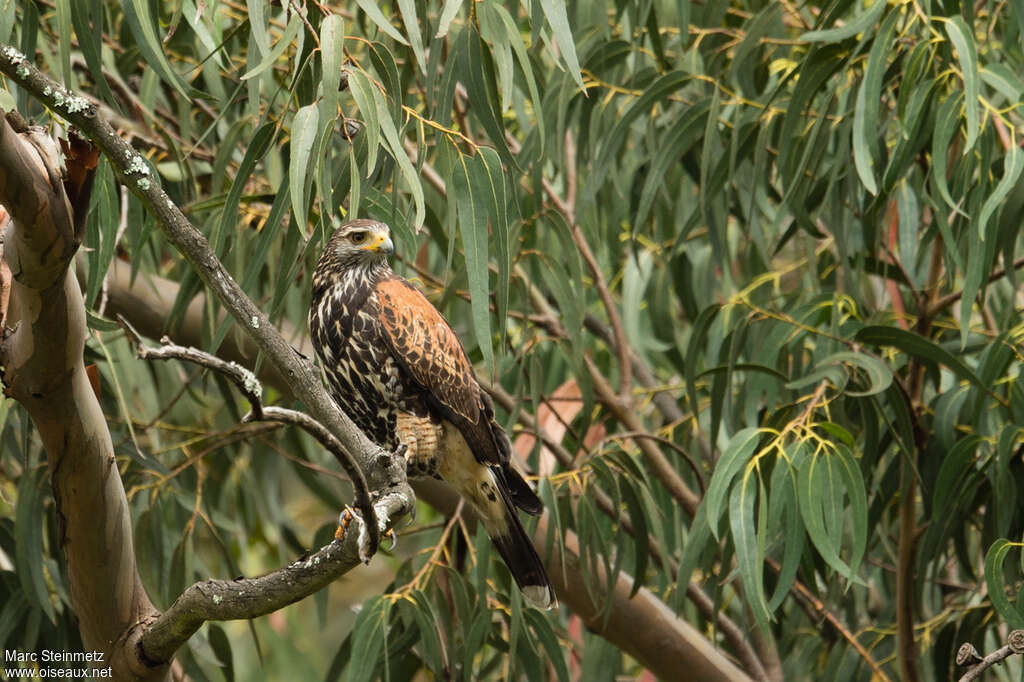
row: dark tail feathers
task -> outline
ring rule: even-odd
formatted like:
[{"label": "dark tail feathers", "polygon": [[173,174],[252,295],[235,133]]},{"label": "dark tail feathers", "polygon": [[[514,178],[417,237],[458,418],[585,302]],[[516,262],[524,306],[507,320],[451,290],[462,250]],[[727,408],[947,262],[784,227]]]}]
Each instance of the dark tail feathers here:
[{"label": "dark tail feathers", "polygon": [[[535,549],[516,512],[516,506],[528,511],[516,498],[517,489],[513,485],[508,487],[509,495],[502,494],[506,513],[505,523],[501,533],[488,529],[493,543],[509,569],[527,602],[538,608],[545,609],[553,608],[557,603],[548,575]],[[540,513],[541,505],[540,501],[516,472],[511,471],[512,476],[505,475],[506,480],[513,479],[526,491],[535,503],[536,513]]]},{"label": "dark tail feathers", "polygon": [[512,504],[527,513],[534,516],[540,515],[543,510],[542,502],[519,472],[514,469],[509,463],[501,467],[491,467],[503,488],[507,491]]}]

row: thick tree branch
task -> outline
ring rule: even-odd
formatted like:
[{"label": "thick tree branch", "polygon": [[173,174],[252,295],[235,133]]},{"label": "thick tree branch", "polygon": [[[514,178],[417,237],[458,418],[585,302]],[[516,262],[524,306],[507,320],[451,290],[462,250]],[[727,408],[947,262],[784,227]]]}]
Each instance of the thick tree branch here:
[{"label": "thick tree branch", "polygon": [[13,218],[4,235],[3,256],[10,267],[10,297],[0,338],[0,361],[6,394],[18,400],[30,414],[45,448],[59,523],[59,540],[66,557],[70,592],[85,650],[101,651],[117,679],[161,679],[167,672],[166,666],[146,667],[134,654],[138,633],[137,624],[156,613],[139,579],[134,553],[131,521],[105,418],[85,372],[83,352],[87,332],[81,291],[68,266],[80,242],[52,140],[37,131],[26,131],[29,144],[4,119],[0,119],[0,200]]},{"label": "thick tree branch", "polygon": [[[311,555],[261,577],[230,580],[207,580],[195,583],[185,590],[165,612],[147,623],[141,644],[144,655],[157,661],[167,660],[207,621],[250,619],[273,612],[319,591],[361,563],[359,541],[356,533],[347,533],[342,540],[332,542]],[[388,493],[382,496],[375,506],[375,512],[383,520],[409,513],[408,500],[401,495]]]}]

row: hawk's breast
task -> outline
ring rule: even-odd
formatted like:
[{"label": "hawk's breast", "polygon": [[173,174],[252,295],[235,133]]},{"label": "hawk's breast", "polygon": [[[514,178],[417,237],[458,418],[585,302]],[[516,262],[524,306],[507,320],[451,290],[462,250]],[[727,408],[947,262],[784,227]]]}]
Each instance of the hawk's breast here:
[{"label": "hawk's breast", "polygon": [[418,394],[409,384],[382,334],[380,323],[375,314],[379,311],[376,295],[369,283],[363,291],[349,283],[334,286],[333,291],[326,292],[311,310],[310,321],[311,335],[334,398],[339,405],[374,442],[393,450],[398,446],[395,428],[397,412],[423,413]]}]

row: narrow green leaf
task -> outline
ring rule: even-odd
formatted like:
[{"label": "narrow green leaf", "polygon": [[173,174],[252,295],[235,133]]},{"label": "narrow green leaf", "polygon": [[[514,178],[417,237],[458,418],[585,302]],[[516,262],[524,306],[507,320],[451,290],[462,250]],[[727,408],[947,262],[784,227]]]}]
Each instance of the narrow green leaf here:
[{"label": "narrow green leaf", "polygon": [[[15,20],[18,3],[14,0],[0,0],[0,43],[6,44],[11,42],[11,35]],[[72,3],[72,9],[75,10],[75,5],[80,3]]]},{"label": "narrow green leaf", "polygon": [[489,305],[488,234],[488,218],[486,214],[486,198],[473,192],[480,187],[479,174],[483,171],[479,166],[478,157],[470,158],[460,153],[456,157],[453,180],[458,210],[460,233],[463,242],[465,262],[470,294],[472,317],[475,335],[485,361],[488,373],[494,373],[494,362]]},{"label": "narrow green leaf", "polygon": [[987,65],[982,68],[979,74],[982,80],[1006,97],[1011,104],[1017,103],[1024,94],[1024,83],[1019,76],[1003,63],[996,62]]},{"label": "narrow green leaf", "polygon": [[[536,110],[541,105],[541,99],[533,70],[533,66],[529,56],[520,31],[506,8],[500,4],[494,4],[490,7],[500,18],[506,32],[506,38],[514,53],[522,74],[526,82],[530,96],[530,100]],[[539,146],[544,147],[546,125],[544,116],[536,116],[534,121],[538,135]]]},{"label": "narrow green leaf", "polygon": [[[352,68],[349,73],[350,89],[357,106],[364,118],[362,134],[365,136],[367,145],[367,165],[365,177],[369,177],[376,168],[381,136],[381,129],[379,115],[379,107],[380,94],[364,72]],[[352,166],[351,170],[354,175],[357,171],[356,166]]]},{"label": "narrow green leaf", "polygon": [[566,661],[566,649],[560,644],[549,619],[539,611],[535,609],[527,609],[524,613],[524,619],[533,632],[536,640],[547,652],[546,661],[553,666],[559,682],[567,682],[571,679]]},{"label": "narrow green leaf", "polygon": [[931,504],[934,511],[930,522],[922,540],[921,549],[930,553],[924,556],[931,556],[947,541],[960,518],[959,511],[965,500],[973,498],[977,483],[983,479],[976,464],[977,449],[982,440],[980,436],[970,435],[959,440],[945,452],[933,488]]},{"label": "narrow green leaf", "polygon": [[765,596],[763,577],[764,558],[760,550],[760,544],[755,526],[754,507],[758,497],[758,478],[756,472],[756,467],[747,465],[740,481],[731,489],[729,509],[729,521],[738,565],[747,603],[753,613],[755,619],[762,628],[767,628],[771,616]]},{"label": "narrow green leaf", "polygon": [[897,186],[897,204],[899,219],[899,258],[914,287],[919,289],[922,283],[917,266],[917,259],[919,242],[920,216],[920,208],[917,196],[907,180],[903,178]]},{"label": "narrow green leaf", "polygon": [[569,74],[582,90],[583,84],[578,59],[576,53],[575,43],[569,25],[566,4],[560,0],[540,0],[541,6],[554,35],[555,41],[568,68]]},{"label": "narrow green leaf", "polygon": [[480,147],[477,159],[483,172],[478,175],[486,201],[492,240],[495,246],[497,274],[497,289],[493,292],[496,298],[499,324],[499,343],[504,343],[512,263],[510,237],[510,226],[504,169],[500,158],[495,150],[488,147]]},{"label": "narrow green leaf", "polygon": [[352,635],[352,650],[359,653],[348,661],[343,679],[347,682],[369,682],[377,677],[378,667],[382,662],[386,666],[386,657],[382,656],[386,646],[392,602],[388,596],[379,595],[370,598],[363,606],[353,626]]},{"label": "narrow green leaf", "polygon": [[633,529],[634,557],[633,574],[634,582],[630,597],[636,594],[645,583],[645,578],[649,561],[650,543],[649,530],[647,520],[648,515],[644,506],[641,495],[637,493],[632,480],[625,476],[621,476],[619,480],[619,486]]},{"label": "narrow green leaf", "polygon": [[823,560],[836,571],[852,582],[862,583],[852,568],[840,558],[839,551],[842,544],[842,516],[840,507],[842,490],[840,464],[830,452],[809,453],[800,463],[798,481],[798,496],[801,512],[807,532]]},{"label": "narrow green leaf", "polygon": [[843,480],[850,503],[849,513],[851,520],[853,550],[849,562],[851,572],[856,574],[865,553],[868,535],[868,518],[867,495],[860,465],[847,446],[838,445],[834,453],[829,455],[836,458],[839,470]]},{"label": "narrow green leaf", "polygon": [[220,664],[220,669],[225,678],[226,682],[233,682],[235,678],[231,643],[229,639],[221,626],[215,623],[210,623],[208,631],[208,638],[210,646]]},{"label": "narrow green leaf", "polygon": [[[782,529],[783,556],[775,590],[768,604],[768,610],[773,613],[789,595],[789,589],[796,577],[805,544],[805,530],[801,522],[798,500],[798,486],[795,469],[791,464],[791,458],[777,457],[773,471],[770,490],[772,517],[769,522],[769,527]],[[782,517],[782,523],[778,524],[778,516]]]},{"label": "narrow green leaf", "polygon": [[979,80],[977,55],[972,32],[960,15],[956,15],[943,21],[948,37],[956,49],[964,85],[966,128],[966,142],[962,153],[966,155],[973,147],[980,131],[979,118]]},{"label": "narrow green leaf", "polygon": [[854,36],[865,31],[874,24],[884,11],[889,3],[879,0],[875,0],[869,8],[851,20],[836,28],[810,31],[802,34],[798,39],[808,42],[815,42],[832,43],[841,41]]},{"label": "narrow green leaf", "polygon": [[[75,90],[76,85],[71,68],[71,43],[70,39],[58,40],[58,50],[60,59],[61,77],[66,87]],[[72,27],[72,15],[71,0],[56,0],[56,23],[59,36],[70,36]]]},{"label": "narrow green leaf", "polygon": [[259,161],[267,152],[274,140],[276,129],[275,122],[267,122],[257,130],[246,147],[244,156],[229,190],[221,214],[221,219],[215,224],[210,239],[211,246],[216,254],[221,255],[228,236],[232,233],[238,222],[238,208],[244,191]]},{"label": "narrow green leaf", "polygon": [[[340,15],[332,13],[323,19],[320,28],[320,42],[322,73],[322,83],[323,95],[326,100],[336,106],[339,99],[339,88],[343,71],[344,49],[344,20]],[[337,114],[332,106],[329,114],[332,118]]]},{"label": "narrow green leaf", "polygon": [[754,454],[761,437],[760,429],[747,428],[738,432],[731,438],[714,470],[703,505],[706,509],[708,523],[715,538],[719,539],[718,522],[722,513],[722,506],[734,478]]},{"label": "narrow green leaf", "polygon": [[292,43],[298,34],[302,26],[302,20],[298,13],[293,13],[283,33],[270,51],[264,54],[261,60],[241,77],[242,81],[249,80],[259,75],[271,67],[276,61]]},{"label": "narrow green leaf", "polygon": [[47,467],[39,467],[22,474],[18,484],[17,500],[14,523],[14,534],[16,546],[15,562],[17,575],[20,580],[24,594],[32,600],[38,608],[43,611],[51,623],[55,622],[55,613],[47,586],[44,571],[43,525],[46,517],[43,505],[43,488],[47,480]]},{"label": "narrow green leaf", "polygon": [[317,138],[319,125],[319,108],[314,104],[302,107],[296,113],[292,121],[289,166],[289,180],[293,214],[300,224],[306,221],[312,175],[309,171],[309,166],[312,150]]},{"label": "narrow green leaf", "polygon": [[929,340],[915,333],[888,326],[869,326],[861,329],[856,335],[855,339],[860,342],[878,345],[886,345],[898,348],[906,353],[928,361],[945,366],[960,378],[969,381],[987,392],[991,392],[989,387],[985,385],[975,373],[960,360]]},{"label": "narrow green leaf", "polygon": [[260,54],[267,54],[270,49],[270,38],[264,13],[265,9],[269,5],[263,0],[246,0],[251,37],[259,49]]},{"label": "narrow green leaf", "polygon": [[438,630],[440,618],[433,606],[425,594],[418,590],[414,590],[409,593],[409,599],[413,606],[412,610],[420,631],[419,644],[423,651],[425,660],[437,674],[441,674],[448,669],[448,657],[442,637]]},{"label": "narrow green leaf", "polygon": [[707,119],[711,101],[705,98],[697,102],[682,115],[663,136],[648,171],[635,216],[636,229],[646,221],[650,213],[657,191],[664,186],[670,167],[678,162],[700,138],[701,134],[708,124]]},{"label": "narrow green leaf", "polygon": [[350,185],[348,211],[346,216],[349,220],[361,217],[359,212],[361,196],[361,173],[360,173],[354,145],[349,145],[349,159]]},{"label": "narrow green leaf", "polygon": [[379,5],[371,0],[356,0],[356,3],[360,8],[382,31],[402,45],[409,46],[409,43],[396,28],[392,25],[382,12]]},{"label": "narrow green leaf", "polygon": [[418,231],[422,226],[426,215],[426,209],[424,193],[416,170],[406,153],[395,122],[387,109],[387,105],[383,97],[378,94],[377,105],[381,130],[385,143],[398,166],[399,172],[412,196],[415,209],[415,215],[413,225],[414,231]]},{"label": "narrow green leaf", "polygon": [[[172,68],[164,52],[162,41],[156,36],[156,25],[149,12],[150,4],[145,0],[125,0],[121,3],[125,19],[147,64],[169,85],[179,92],[185,99],[191,99],[191,94],[188,87],[183,80]],[[80,2],[85,0],[74,0]]]},{"label": "narrow green leaf", "polygon": [[[950,95],[939,105],[935,121],[935,128],[932,138],[931,160],[932,164],[932,176],[938,188],[940,195],[949,207],[964,215],[950,194],[947,177],[948,171],[948,157],[953,137],[959,130],[960,111],[963,94],[958,92]],[[953,250],[957,258],[959,258],[959,250]]]},{"label": "narrow green leaf", "polygon": [[[872,194],[877,194],[878,190],[874,174],[875,150],[879,133],[879,108],[887,59],[893,51],[892,38],[901,13],[893,10],[884,21],[873,42],[865,68],[864,77],[857,95],[854,114],[853,147],[855,167],[860,178],[866,189]],[[876,6],[882,8],[886,6],[885,2],[877,1]],[[868,13],[875,12],[874,7]]]},{"label": "narrow green leaf", "polygon": [[717,303],[702,310],[694,322],[690,340],[685,360],[685,379],[689,404],[689,408],[695,415],[699,414],[699,404],[697,394],[696,378],[697,374],[697,363],[704,346],[709,327],[722,307]]},{"label": "narrow green leaf", "polygon": [[799,177],[795,170],[803,145],[804,128],[807,124],[806,109],[818,110],[812,104],[814,99],[830,92],[825,84],[831,76],[841,69],[847,68],[849,61],[849,52],[838,45],[828,45],[821,47],[815,45],[790,76],[798,78],[793,89],[779,135],[780,146],[778,163],[782,176],[791,180]]},{"label": "narrow green leaf", "polygon": [[438,24],[438,28],[434,37],[437,39],[447,37],[451,23],[457,14],[463,3],[463,0],[445,0],[441,15]]},{"label": "narrow green leaf", "polygon": [[475,25],[471,23],[459,35],[457,41],[460,45],[458,53],[461,59],[459,65],[460,77],[465,83],[470,99],[474,104],[470,109],[470,113],[479,121],[487,134],[489,142],[494,145],[504,161],[512,168],[517,168],[517,164],[508,147],[505,137],[505,128],[498,104],[498,96],[494,73],[493,60],[488,46],[482,39]]},{"label": "narrow green leaf", "polygon": [[984,574],[990,600],[1002,619],[1012,628],[1024,628],[1024,614],[1009,599],[1006,593],[1008,586],[1004,578],[1003,565],[1010,550],[1015,548],[1020,549],[1022,545],[1000,537],[991,547],[986,554],[984,565]]},{"label": "narrow green leaf", "polygon": [[1003,160],[1003,175],[991,194],[985,199],[977,222],[976,233],[979,240],[985,242],[988,223],[992,216],[1003,203],[1010,191],[1014,188],[1024,168],[1024,155],[1018,145],[1013,144],[1007,150]]},{"label": "narrow green leaf", "polygon": [[100,291],[114,253],[114,243],[119,222],[118,185],[113,176],[109,162],[102,157],[94,179],[92,206],[88,215],[86,229],[86,245],[92,249],[85,253],[88,270],[86,281],[85,298],[86,305],[92,307]]},{"label": "narrow green leaf", "polygon": [[219,25],[214,24],[213,28],[216,34],[216,38],[211,33],[203,19],[202,11],[207,7],[197,8],[193,0],[183,0],[181,7],[182,14],[207,53],[206,59],[213,59],[218,66],[225,69],[229,68],[225,57],[226,51],[222,49],[225,42]]},{"label": "narrow green leaf", "polygon": [[421,73],[426,73],[427,63],[422,39],[419,26],[420,22],[417,16],[415,0],[398,0],[397,4],[406,30],[413,53],[420,68]]},{"label": "narrow green leaf", "polygon": [[850,396],[859,397],[873,395],[885,391],[891,384],[894,378],[891,369],[880,359],[867,353],[847,352],[839,352],[831,355],[822,360],[819,366],[836,363],[847,363],[860,368],[868,375],[869,383],[868,388],[862,391],[854,391],[846,390],[845,393]]},{"label": "narrow green leaf", "polygon": [[[118,323],[99,316],[94,313],[90,310],[86,310],[86,315],[88,328],[94,330],[102,332],[108,332],[117,331],[121,329]],[[2,429],[2,423],[0,423],[0,429]],[[3,401],[0,401],[1,406]]]},{"label": "narrow green leaf", "polygon": [[601,150],[594,164],[594,170],[583,193],[586,198],[593,199],[612,166],[612,159],[629,137],[628,130],[636,118],[643,114],[648,114],[652,106],[660,102],[692,81],[692,76],[688,73],[680,71],[673,71],[661,77],[649,86],[629,107],[616,122],[610,133],[602,139]]}]

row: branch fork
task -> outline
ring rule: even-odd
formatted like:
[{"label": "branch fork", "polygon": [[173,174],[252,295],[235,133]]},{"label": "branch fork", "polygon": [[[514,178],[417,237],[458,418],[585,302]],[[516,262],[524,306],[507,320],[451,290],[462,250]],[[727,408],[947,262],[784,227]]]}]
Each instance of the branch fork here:
[{"label": "branch fork", "polygon": [[276,422],[300,427],[315,438],[338,460],[353,484],[360,528],[358,548],[360,561],[367,564],[378,549],[381,534],[390,529],[390,517],[386,504],[382,508],[386,515],[380,516],[375,508],[367,480],[355,459],[322,424],[303,412],[276,406],[264,406],[262,400],[262,385],[252,372],[232,361],[226,361],[199,349],[177,345],[167,336],[161,337],[161,347],[151,347],[144,344],[140,336],[123,316],[118,315],[118,322],[135,348],[138,358],[146,360],[166,360],[175,359],[190,362],[220,373],[233,382],[250,404],[251,410],[241,421],[246,422]]}]

